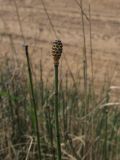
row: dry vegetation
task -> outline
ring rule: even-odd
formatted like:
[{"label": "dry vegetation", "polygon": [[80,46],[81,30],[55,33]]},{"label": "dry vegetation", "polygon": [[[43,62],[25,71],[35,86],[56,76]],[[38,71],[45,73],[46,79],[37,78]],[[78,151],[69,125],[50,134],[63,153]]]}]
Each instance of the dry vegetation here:
[{"label": "dry vegetation", "polygon": [[[59,69],[59,116],[60,126],[61,144],[62,160],[120,160],[120,119],[119,98],[120,66],[119,61],[120,57],[119,53],[120,47],[120,0],[91,0],[91,22],[89,16],[89,5],[88,0],[83,0],[83,11],[81,15],[81,6],[78,0],[0,0],[0,121],[0,159],[7,160],[55,160],[57,155],[56,150],[55,126],[54,121],[54,83],[53,85],[54,72],[53,61],[51,55],[52,40],[61,39],[63,43],[63,54],[61,58]],[[30,65],[32,73],[28,73],[24,46],[26,43],[29,47]],[[33,107],[36,106],[40,135],[36,134],[36,116]],[[31,95],[31,86],[29,82],[30,75],[33,79],[33,95]],[[41,159],[38,153],[38,136],[40,137]],[[84,27],[85,31],[83,34],[83,27],[82,14],[84,19]],[[92,26],[92,33],[90,36],[90,21]],[[84,38],[86,38],[86,48],[84,46]],[[92,50],[92,60],[93,64],[91,64],[91,48]],[[86,53],[85,62],[83,61],[86,49]],[[33,97],[35,97],[35,105],[33,102]],[[93,68],[93,78],[92,75],[92,66]],[[90,43],[92,39],[92,48]]]},{"label": "dry vegetation", "polygon": [[[92,9],[92,33],[94,56],[94,69],[96,81],[103,82],[103,78],[105,73],[111,71],[111,69],[114,70],[114,66],[118,64],[119,64],[119,57],[120,41],[119,33],[120,31],[119,24],[120,22],[119,13],[120,8],[119,7],[119,0],[112,1],[103,1],[93,0],[91,5]],[[82,50],[83,46],[82,37],[82,30],[80,9],[75,0],[70,0],[60,1],[56,0],[52,1],[46,0],[45,3],[49,14],[51,18],[58,36],[63,41],[64,45],[64,52],[67,56],[71,64],[70,65],[73,73],[76,73],[78,66],[80,69],[80,65],[82,62]],[[43,67],[47,68],[45,75],[52,73],[51,61],[48,63],[46,63],[50,57],[50,42],[57,38],[53,32],[40,0],[29,1],[27,0],[23,1],[17,0],[17,4],[19,8],[20,16],[21,22],[22,20],[23,31],[26,41],[30,45],[31,55],[32,59],[34,63],[39,63],[40,55],[41,47],[44,51],[43,62]],[[13,1],[4,1],[0,0],[0,25],[1,41],[0,45],[1,55],[5,53],[12,54],[13,52],[13,48],[11,48],[11,38],[17,51],[17,55],[20,57],[24,57],[23,49],[21,46],[23,43],[17,16],[15,6]],[[87,41],[88,53],[88,59],[89,57],[89,27],[88,22],[85,18],[85,24]],[[115,85],[119,85],[119,65],[117,67],[114,79],[116,81]],[[86,15],[88,12],[88,5],[87,1],[84,3]],[[68,69],[63,58],[64,67],[64,71]]]}]

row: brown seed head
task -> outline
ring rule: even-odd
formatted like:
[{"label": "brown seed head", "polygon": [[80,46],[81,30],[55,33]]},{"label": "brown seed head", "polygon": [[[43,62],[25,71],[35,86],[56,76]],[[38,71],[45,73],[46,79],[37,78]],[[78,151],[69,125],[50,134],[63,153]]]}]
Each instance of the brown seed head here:
[{"label": "brown seed head", "polygon": [[59,64],[59,60],[61,56],[63,47],[62,42],[59,40],[55,40],[53,43],[52,49],[52,53],[54,60],[54,64]]}]

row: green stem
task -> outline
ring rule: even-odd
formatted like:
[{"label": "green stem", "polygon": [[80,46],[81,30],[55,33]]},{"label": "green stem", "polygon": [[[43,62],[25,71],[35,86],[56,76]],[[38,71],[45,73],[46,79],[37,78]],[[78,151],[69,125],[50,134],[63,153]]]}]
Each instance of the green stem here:
[{"label": "green stem", "polygon": [[55,150],[54,149],[53,136],[53,127],[52,120],[50,112],[50,107],[49,109],[48,118],[49,124],[49,128],[50,140],[52,152],[52,156],[53,160],[56,160],[55,155],[55,151],[54,153]]},{"label": "green stem", "polygon": [[104,149],[104,159],[107,160],[108,160],[107,153],[107,142],[108,136],[107,138],[108,134],[107,136],[108,126],[108,111],[106,107],[105,110],[105,136]]},{"label": "green stem", "polygon": [[26,44],[25,48],[25,52],[27,61],[28,71],[30,83],[31,92],[32,100],[34,111],[35,120],[36,130],[37,136],[38,150],[39,160],[43,159],[41,157],[41,151],[40,142],[39,127],[38,123],[37,110],[36,106],[38,106],[36,104],[34,92],[33,85],[32,74],[30,64],[29,54],[28,50],[28,46]]},{"label": "green stem", "polygon": [[58,110],[58,65],[56,65],[58,64],[54,65],[55,69],[55,120],[56,130],[56,134],[57,148],[57,159],[60,160],[61,160],[61,151],[60,136],[59,125]]}]

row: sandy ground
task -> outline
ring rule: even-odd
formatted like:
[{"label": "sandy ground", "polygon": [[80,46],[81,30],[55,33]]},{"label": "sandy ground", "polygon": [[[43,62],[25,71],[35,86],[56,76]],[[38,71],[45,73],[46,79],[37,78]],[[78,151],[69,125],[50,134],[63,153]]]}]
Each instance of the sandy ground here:
[{"label": "sandy ground", "polygon": [[[18,17],[15,5],[14,0],[0,0],[0,51],[1,61],[4,60],[3,56],[8,54],[13,55],[12,57],[16,56],[20,59],[24,59],[24,50],[23,46],[24,42],[23,37],[24,34],[25,43],[29,45],[30,52],[31,58],[33,63],[39,64],[42,55],[43,70],[44,77],[53,77],[53,69],[51,53],[51,42],[58,38],[62,40],[64,47],[64,54],[67,58],[67,64],[63,55],[61,61],[63,78],[68,68],[70,68],[75,77],[79,71],[82,77],[83,51],[83,38],[81,16],[80,8],[76,2],[77,1],[79,4],[79,0],[48,0],[44,0],[44,3],[55,30],[56,36],[51,26],[47,16],[44,8],[40,0],[16,0],[18,10],[20,17]],[[91,15],[92,31],[93,51],[94,73],[95,83],[98,85],[104,82],[105,77],[110,77],[107,79],[112,79],[112,85],[118,86],[120,81],[120,16],[120,0],[91,0]],[[91,69],[90,60],[90,41],[89,22],[84,16],[85,24],[86,42],[89,73]],[[88,5],[88,1],[84,0],[83,7],[86,14],[89,18]],[[22,30],[20,29],[20,25],[22,26]],[[19,18],[21,23],[18,22]]]}]

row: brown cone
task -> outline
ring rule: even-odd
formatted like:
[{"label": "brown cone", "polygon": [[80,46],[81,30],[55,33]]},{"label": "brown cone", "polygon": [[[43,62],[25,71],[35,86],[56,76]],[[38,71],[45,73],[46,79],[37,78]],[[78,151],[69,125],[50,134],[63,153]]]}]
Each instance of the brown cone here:
[{"label": "brown cone", "polygon": [[61,56],[63,47],[62,42],[60,40],[56,40],[53,42],[52,51],[52,55],[54,59],[54,64],[59,64],[59,60]]}]

